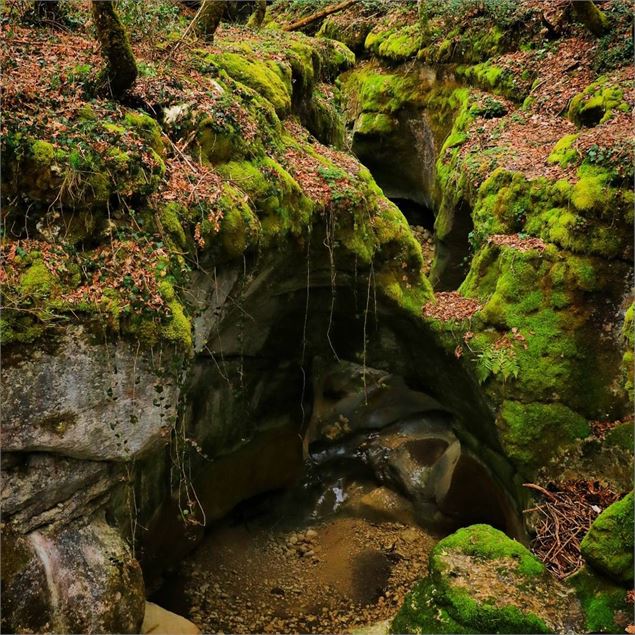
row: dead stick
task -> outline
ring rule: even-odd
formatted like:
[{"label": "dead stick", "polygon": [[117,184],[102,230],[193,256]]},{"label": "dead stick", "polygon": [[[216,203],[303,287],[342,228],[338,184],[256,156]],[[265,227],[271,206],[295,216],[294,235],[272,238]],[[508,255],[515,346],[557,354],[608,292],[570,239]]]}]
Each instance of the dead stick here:
[{"label": "dead stick", "polygon": [[543,494],[544,496],[553,501],[558,501],[557,497],[553,495],[553,494],[542,487],[538,485],[530,483],[526,483],[522,485],[528,488],[533,489]]},{"label": "dead stick", "polygon": [[359,0],[344,0],[344,1],[336,5],[328,7],[307,17],[288,24],[282,27],[282,31],[292,31],[300,29],[324,17],[343,10],[356,3]]}]

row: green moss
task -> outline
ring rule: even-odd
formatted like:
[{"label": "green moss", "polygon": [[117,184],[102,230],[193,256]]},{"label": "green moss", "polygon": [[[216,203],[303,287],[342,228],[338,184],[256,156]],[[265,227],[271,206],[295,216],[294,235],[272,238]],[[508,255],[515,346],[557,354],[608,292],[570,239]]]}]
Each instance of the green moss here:
[{"label": "green moss", "polygon": [[365,135],[387,135],[394,131],[397,125],[397,121],[392,117],[383,113],[367,112],[362,112],[356,121],[353,130],[354,134]]},{"label": "green moss", "polygon": [[529,476],[540,466],[545,464],[558,450],[579,438],[583,438],[589,434],[589,426],[585,419],[561,403],[523,403],[516,401],[505,400],[500,409],[497,425],[500,431],[500,438],[506,454],[525,476]]},{"label": "green moss", "polygon": [[575,589],[584,613],[586,630],[592,633],[621,633],[624,627],[619,615],[628,615],[632,613],[626,602],[626,593],[625,589],[596,574],[585,566],[567,581]]},{"label": "green moss", "polygon": [[564,136],[556,143],[547,160],[550,163],[557,163],[563,168],[567,166],[571,163],[577,160],[579,156],[577,150],[571,147],[579,135],[577,134],[569,134]]},{"label": "green moss", "polygon": [[606,122],[611,118],[616,110],[623,112],[630,112],[630,107],[624,99],[623,89],[616,85],[612,85],[606,76],[603,76],[588,86],[571,100],[568,115],[577,125],[592,126]]},{"label": "green moss", "polygon": [[608,179],[606,174],[591,174],[581,177],[573,188],[571,195],[571,201],[577,210],[584,212],[600,209],[606,205],[607,195],[607,181]]},{"label": "green moss", "polygon": [[161,128],[157,121],[145,113],[139,112],[127,112],[124,117],[125,123],[137,133],[141,138],[145,140],[152,149],[162,158],[165,154],[165,150],[162,138],[162,133]]},{"label": "green moss", "polygon": [[311,99],[308,103],[305,110],[301,113],[303,125],[321,142],[339,149],[345,148],[346,132],[344,118],[334,104],[333,99],[322,93],[318,90],[314,90]]},{"label": "green moss", "polygon": [[42,260],[36,259],[21,276],[19,286],[21,293],[25,295],[41,296],[48,295],[51,291],[55,281],[55,277],[50,272]]},{"label": "green moss", "polygon": [[359,67],[343,76],[341,80],[343,93],[347,96],[347,110],[350,117],[354,119],[362,112],[393,114],[405,107],[421,104],[424,97],[418,78],[414,75],[391,73],[386,72],[376,66],[368,65]]},{"label": "green moss", "polygon": [[260,224],[248,205],[244,202],[237,189],[230,187],[225,187],[225,192],[220,200],[220,205],[224,212],[220,233],[224,253],[231,258],[240,255],[257,242],[260,231]]},{"label": "green moss", "polygon": [[126,152],[122,151],[116,147],[111,147],[108,151],[108,158],[112,165],[113,164],[116,170],[121,171],[127,171],[130,165],[131,160],[130,155]]},{"label": "green moss", "polygon": [[581,552],[586,561],[595,569],[621,583],[633,583],[634,517],[634,499],[632,491],[624,498],[605,509],[593,523],[581,543]]},{"label": "green moss", "polygon": [[40,140],[35,140],[32,145],[32,151],[33,157],[37,163],[44,165],[49,165],[54,161],[55,155],[55,149],[53,145],[47,142]]},{"label": "green moss", "polygon": [[[505,534],[487,525],[474,525],[459,530],[438,543],[430,556],[430,578],[419,583],[408,596],[391,626],[391,632],[440,633],[546,633],[550,631],[543,619],[527,610],[522,595],[542,586],[548,582],[545,566],[521,544],[508,538]],[[464,570],[470,570],[470,561],[477,567],[492,568],[493,580],[504,576],[508,586],[504,593],[512,602],[501,602],[494,588],[489,589],[491,596],[487,597],[486,589],[480,589],[480,594],[476,593],[469,584],[465,586]],[[521,596],[517,605],[513,602],[517,593]]]},{"label": "green moss", "polygon": [[393,302],[400,308],[417,318],[421,317],[422,309],[423,305],[430,301],[433,296],[433,292],[429,282],[422,274],[419,279],[410,282],[404,281],[398,273],[389,271],[381,272],[376,275],[377,285],[379,292]]},{"label": "green moss", "polygon": [[460,529],[438,543],[432,553],[431,560],[431,568],[437,571],[444,571],[446,568],[443,561],[443,556],[446,551],[454,551],[483,560],[490,560],[511,559],[516,563],[515,570],[525,577],[531,577],[543,575],[546,570],[543,564],[520,543],[507,537],[504,533],[488,525],[480,524]]},{"label": "green moss", "polygon": [[111,134],[119,136],[123,135],[127,131],[123,126],[106,121],[102,123],[104,129]]},{"label": "green moss", "polygon": [[390,627],[390,633],[401,634],[407,633],[428,634],[442,633],[453,634],[462,634],[473,633],[474,631],[458,623],[450,616],[447,607],[437,604],[438,593],[435,587],[429,579],[423,579],[416,584],[412,591],[407,594],[399,611],[393,620]]},{"label": "green moss", "polygon": [[94,121],[98,119],[97,114],[94,109],[90,104],[86,103],[79,108],[77,112],[77,116],[82,120],[87,121]]},{"label": "green moss", "polygon": [[634,426],[632,422],[628,421],[618,425],[607,433],[604,442],[606,446],[616,446],[628,451],[632,451],[635,444]]},{"label": "green moss", "polygon": [[165,323],[160,326],[160,335],[162,339],[180,346],[187,350],[192,349],[192,344],[191,321],[185,314],[184,308],[177,298],[172,285],[166,281],[161,281],[159,285],[159,291],[166,302],[170,311],[171,315]]},{"label": "green moss", "polygon": [[257,164],[246,161],[239,162],[233,161],[226,163],[219,168],[219,173],[229,179],[233,185],[247,194],[261,222],[263,238],[267,241],[275,240],[288,232],[300,234],[305,230],[314,208],[313,203],[304,195],[296,181],[273,159],[266,158]]},{"label": "green moss", "polygon": [[519,90],[513,75],[488,61],[471,66],[458,66],[455,72],[457,77],[471,84],[483,89],[507,96],[516,101],[522,101],[526,96]]},{"label": "green moss", "polygon": [[621,333],[625,348],[622,359],[621,367],[624,387],[628,395],[631,405],[635,400],[635,370],[634,366],[635,328],[634,314],[635,310],[635,304],[631,304],[629,308],[625,311],[624,321]]},{"label": "green moss", "polygon": [[337,15],[327,17],[323,22],[316,36],[336,40],[342,43],[352,51],[358,52],[363,49],[365,40],[368,33],[372,26],[371,20],[347,21],[340,21]]},{"label": "green moss", "polygon": [[226,125],[220,126],[215,118],[208,117],[203,119],[198,126],[196,137],[196,146],[195,154],[212,164],[226,162],[232,158],[236,159],[241,153],[242,139],[238,131],[231,125]]},{"label": "green moss", "polygon": [[280,116],[287,114],[291,107],[291,77],[285,75],[282,69],[277,64],[252,58],[250,59],[243,55],[232,53],[224,53],[220,54],[209,54],[205,60],[224,70],[231,78],[244,84],[259,93],[271,103]]},{"label": "green moss", "polygon": [[380,56],[396,62],[404,61],[415,56],[421,45],[421,34],[418,25],[409,25],[393,30],[383,31],[379,30],[370,32],[367,37],[364,45],[366,49],[372,51]]},{"label": "green moss", "polygon": [[183,211],[180,205],[174,202],[168,202],[161,210],[160,215],[160,219],[163,229],[171,235],[178,247],[183,248],[185,247],[187,242],[185,232],[181,223],[181,215]]}]

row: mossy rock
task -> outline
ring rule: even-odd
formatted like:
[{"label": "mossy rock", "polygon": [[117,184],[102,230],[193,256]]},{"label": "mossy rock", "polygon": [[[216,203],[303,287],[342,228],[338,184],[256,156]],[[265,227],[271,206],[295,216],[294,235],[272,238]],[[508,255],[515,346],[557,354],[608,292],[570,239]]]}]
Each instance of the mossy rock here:
[{"label": "mossy rock", "polygon": [[195,153],[203,160],[213,164],[223,163],[231,159],[235,159],[242,154],[243,141],[239,130],[230,124],[220,125],[215,118],[209,117],[205,117],[198,125],[196,136],[196,146]]},{"label": "mossy rock", "polygon": [[349,119],[354,119],[362,112],[382,113],[391,115],[406,107],[422,105],[425,93],[416,74],[412,75],[388,72],[373,63],[357,67],[353,70],[342,75],[340,81],[346,104],[346,109]]},{"label": "mossy rock", "polygon": [[635,324],[634,320],[635,308],[635,304],[631,304],[625,313],[621,334],[624,347],[621,366],[622,370],[623,382],[624,387],[627,393],[631,404],[635,401],[634,360],[635,334]]},{"label": "mossy rock", "polygon": [[514,101],[519,103],[523,101],[527,95],[521,88],[514,75],[508,71],[497,66],[488,60],[479,64],[469,66],[459,65],[455,70],[456,77],[464,81],[481,89],[505,96]]},{"label": "mossy rock", "polygon": [[608,77],[603,76],[588,86],[571,100],[568,113],[569,118],[579,126],[591,127],[606,122],[617,112],[630,112],[630,106],[624,98],[624,91],[616,84],[611,83]]},{"label": "mossy rock", "polygon": [[567,579],[567,583],[575,589],[584,613],[586,631],[593,633],[618,633],[623,632],[626,625],[632,621],[632,607],[627,605],[626,598],[626,589],[596,573],[585,566],[574,575]]},{"label": "mossy rock", "polygon": [[498,422],[501,441],[506,454],[524,475],[530,475],[559,451],[579,438],[583,438],[589,434],[589,426],[585,419],[561,403],[524,403],[516,401],[505,400],[500,408]]},{"label": "mossy rock", "polygon": [[576,149],[572,147],[573,143],[577,140],[579,134],[567,134],[560,139],[554,146],[550,154],[547,159],[548,163],[557,163],[563,168],[576,161],[580,157]]},{"label": "mossy rock", "polygon": [[504,399],[514,399],[524,403],[559,401],[588,418],[596,418],[617,404],[615,391],[607,386],[613,381],[620,381],[619,357],[621,353],[618,347],[601,345],[593,334],[596,328],[591,314],[584,309],[585,302],[602,292],[605,296],[610,293],[616,300],[622,295],[618,285],[611,284],[614,279],[613,266],[598,258],[561,253],[550,247],[543,251],[531,250],[524,251],[490,243],[481,247],[472,260],[470,271],[459,290],[468,297],[476,297],[484,303],[480,315],[483,325],[475,325],[480,331],[495,329],[494,340],[515,329],[525,340],[512,339],[506,352],[515,366],[514,378],[496,387],[491,382],[506,378],[479,371],[492,370],[482,366],[487,358],[487,349],[493,345],[493,341],[477,346],[476,370],[481,381]]},{"label": "mossy rock", "polygon": [[618,425],[607,433],[605,439],[605,445],[610,446],[615,446],[624,450],[632,452],[635,442],[634,426],[632,421],[627,421]]},{"label": "mossy rock", "polygon": [[393,28],[387,28],[381,24],[369,32],[365,40],[364,47],[379,56],[387,59],[393,62],[403,62],[411,58],[415,57],[422,43],[422,37],[419,26],[416,24]]},{"label": "mossy rock", "polygon": [[593,523],[581,543],[581,551],[584,558],[593,568],[615,580],[621,583],[632,583],[634,560],[633,556],[634,544],[634,499],[632,491],[627,496],[613,504],[603,511]]},{"label": "mossy rock", "polygon": [[356,121],[353,130],[354,134],[374,136],[388,135],[396,129],[397,125],[396,119],[386,114],[373,112],[362,112]]},{"label": "mossy rock", "polygon": [[248,86],[266,98],[274,107],[280,117],[290,112],[292,91],[291,84],[291,73],[285,74],[281,66],[273,62],[259,60],[254,58],[249,59],[244,55],[228,52],[220,54],[210,54],[204,59],[227,73],[231,78]]},{"label": "mossy rock", "polygon": [[422,582],[409,594],[391,626],[392,633],[546,633],[563,630],[579,623],[581,615],[574,599],[548,572],[542,563],[522,545],[489,525],[474,525],[459,530],[438,543],[430,557],[430,577]]},{"label": "mossy rock", "polygon": [[134,129],[141,138],[161,157],[165,157],[165,149],[163,141],[161,128],[157,121],[145,113],[141,112],[127,112],[124,117],[124,121],[128,127]]},{"label": "mossy rock", "polygon": [[371,20],[356,19],[350,22],[345,13],[343,16],[333,15],[326,18],[323,22],[316,36],[336,40],[344,44],[352,51],[357,53],[363,50],[366,37],[373,25]]},{"label": "mossy rock", "polygon": [[40,297],[49,295],[55,282],[55,276],[51,273],[42,260],[36,259],[24,272],[21,276],[19,286],[21,293],[25,295]]}]

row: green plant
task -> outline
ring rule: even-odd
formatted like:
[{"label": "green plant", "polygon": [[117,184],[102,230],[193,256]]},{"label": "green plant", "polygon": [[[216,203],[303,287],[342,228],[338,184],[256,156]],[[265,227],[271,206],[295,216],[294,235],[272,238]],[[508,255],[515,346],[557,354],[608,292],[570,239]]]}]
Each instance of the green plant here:
[{"label": "green plant", "polygon": [[520,369],[513,343],[507,336],[503,336],[487,347],[483,351],[478,354],[478,360],[476,368],[479,382],[483,383],[492,375],[501,375],[504,382],[511,378],[518,378]]},{"label": "green plant", "polygon": [[120,0],[116,6],[122,22],[127,28],[130,38],[135,41],[149,36],[153,34],[165,33],[178,30],[187,21],[176,2],[156,2],[140,3],[134,0]]},{"label": "green plant", "polygon": [[507,113],[507,109],[503,103],[489,96],[486,96],[481,103],[473,107],[473,113],[476,115],[487,119],[501,117]]}]

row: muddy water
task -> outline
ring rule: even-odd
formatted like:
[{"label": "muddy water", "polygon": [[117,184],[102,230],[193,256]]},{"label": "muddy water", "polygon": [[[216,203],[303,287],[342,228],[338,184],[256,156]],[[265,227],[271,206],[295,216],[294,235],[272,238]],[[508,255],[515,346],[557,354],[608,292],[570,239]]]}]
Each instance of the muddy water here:
[{"label": "muddy water", "polygon": [[415,524],[412,504],[393,491],[359,475],[334,471],[309,474],[294,489],[245,502],[211,530],[202,544],[183,562],[155,599],[162,605],[191,619],[203,632],[244,633],[333,633],[365,628],[391,618],[416,580],[425,573],[429,551],[441,537]]}]

